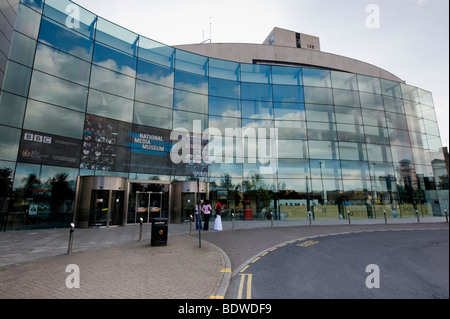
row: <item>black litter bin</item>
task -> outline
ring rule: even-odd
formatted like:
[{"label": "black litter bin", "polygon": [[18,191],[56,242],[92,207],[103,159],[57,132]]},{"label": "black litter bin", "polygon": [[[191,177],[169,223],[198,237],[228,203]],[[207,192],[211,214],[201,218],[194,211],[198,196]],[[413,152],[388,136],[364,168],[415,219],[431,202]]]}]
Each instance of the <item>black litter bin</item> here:
[{"label": "black litter bin", "polygon": [[168,233],[168,219],[166,218],[153,218],[152,220],[151,237],[151,246],[165,246],[167,245]]}]

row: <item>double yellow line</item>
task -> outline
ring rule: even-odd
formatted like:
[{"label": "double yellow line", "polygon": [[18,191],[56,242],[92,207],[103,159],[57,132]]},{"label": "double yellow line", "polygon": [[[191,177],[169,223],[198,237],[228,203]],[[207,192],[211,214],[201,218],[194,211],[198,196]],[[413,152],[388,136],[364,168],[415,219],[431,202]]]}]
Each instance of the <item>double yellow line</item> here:
[{"label": "double yellow line", "polygon": [[252,291],[252,287],[251,289],[252,283],[252,274],[239,274],[241,275],[241,279],[239,287],[237,299],[242,299],[243,295],[244,285],[247,278],[246,293],[246,299],[252,299],[251,293]]}]

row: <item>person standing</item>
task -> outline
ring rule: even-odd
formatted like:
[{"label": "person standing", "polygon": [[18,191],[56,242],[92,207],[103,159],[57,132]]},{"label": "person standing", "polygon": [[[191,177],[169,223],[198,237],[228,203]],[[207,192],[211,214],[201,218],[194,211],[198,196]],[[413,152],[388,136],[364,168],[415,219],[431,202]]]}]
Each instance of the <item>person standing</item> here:
[{"label": "person standing", "polygon": [[215,217],[214,230],[218,231],[222,231],[223,229],[222,223],[221,219],[222,209],[220,201],[218,201],[215,208]]},{"label": "person standing", "polygon": [[203,200],[201,200],[195,207],[195,214],[196,226],[196,230],[201,229],[202,229],[202,225],[200,217],[201,217],[200,213],[203,205]]},{"label": "person standing", "polygon": [[203,205],[202,209],[201,209],[204,215],[204,225],[203,229],[204,231],[208,231],[209,229],[209,221],[211,213],[211,207],[208,200],[205,205]]}]

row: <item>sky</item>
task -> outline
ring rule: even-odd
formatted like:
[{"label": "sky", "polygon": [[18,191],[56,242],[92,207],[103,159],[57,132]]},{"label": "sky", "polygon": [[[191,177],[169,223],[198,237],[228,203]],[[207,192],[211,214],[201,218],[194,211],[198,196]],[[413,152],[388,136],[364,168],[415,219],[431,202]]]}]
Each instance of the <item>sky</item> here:
[{"label": "sky", "polygon": [[[168,45],[174,45],[198,43],[211,38],[213,43],[262,43],[274,27],[278,27],[319,37],[322,51],[349,57],[369,63],[391,72],[409,84],[432,92],[437,114],[443,146],[449,146],[449,0],[267,0],[172,0],[168,1],[144,0],[74,0],[74,2],[100,16],[141,35]],[[370,4],[376,5],[377,12],[368,10]],[[378,20],[371,19],[378,13]]]}]

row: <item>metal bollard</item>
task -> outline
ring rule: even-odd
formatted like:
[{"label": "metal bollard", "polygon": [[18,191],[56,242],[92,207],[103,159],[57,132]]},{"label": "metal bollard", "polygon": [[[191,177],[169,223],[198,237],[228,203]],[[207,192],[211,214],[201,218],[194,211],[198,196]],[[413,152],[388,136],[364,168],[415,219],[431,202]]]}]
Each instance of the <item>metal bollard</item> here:
[{"label": "metal bollard", "polygon": [[309,211],[308,212],[309,225],[311,226],[312,222],[312,213],[313,212]]},{"label": "metal bollard", "polygon": [[68,255],[71,255],[72,253],[73,240],[73,236],[75,225],[74,223],[71,223],[69,239],[68,250]]},{"label": "metal bollard", "polygon": [[446,220],[447,224],[449,222],[448,217],[448,212],[446,208],[444,211],[444,213]]},{"label": "metal bollard", "polygon": [[236,214],[232,213],[232,229],[234,232],[235,228],[235,215]]},{"label": "metal bollard", "polygon": [[349,211],[347,211],[348,220],[349,226],[351,223],[351,217],[349,217],[353,214]]},{"label": "metal bollard", "polygon": [[274,216],[273,212],[270,212],[271,227],[273,228],[274,226]]},{"label": "metal bollard", "polygon": [[142,240],[143,226],[143,218],[140,218],[140,227],[139,238],[139,242],[143,241]]},{"label": "metal bollard", "polygon": [[387,213],[384,209],[384,214],[385,224],[387,224]]},{"label": "metal bollard", "polygon": [[192,235],[192,229],[193,217],[194,216],[190,215],[190,233],[188,234]]},{"label": "metal bollard", "polygon": [[417,218],[417,222],[420,223],[419,213],[418,210],[415,210],[415,213]]}]

